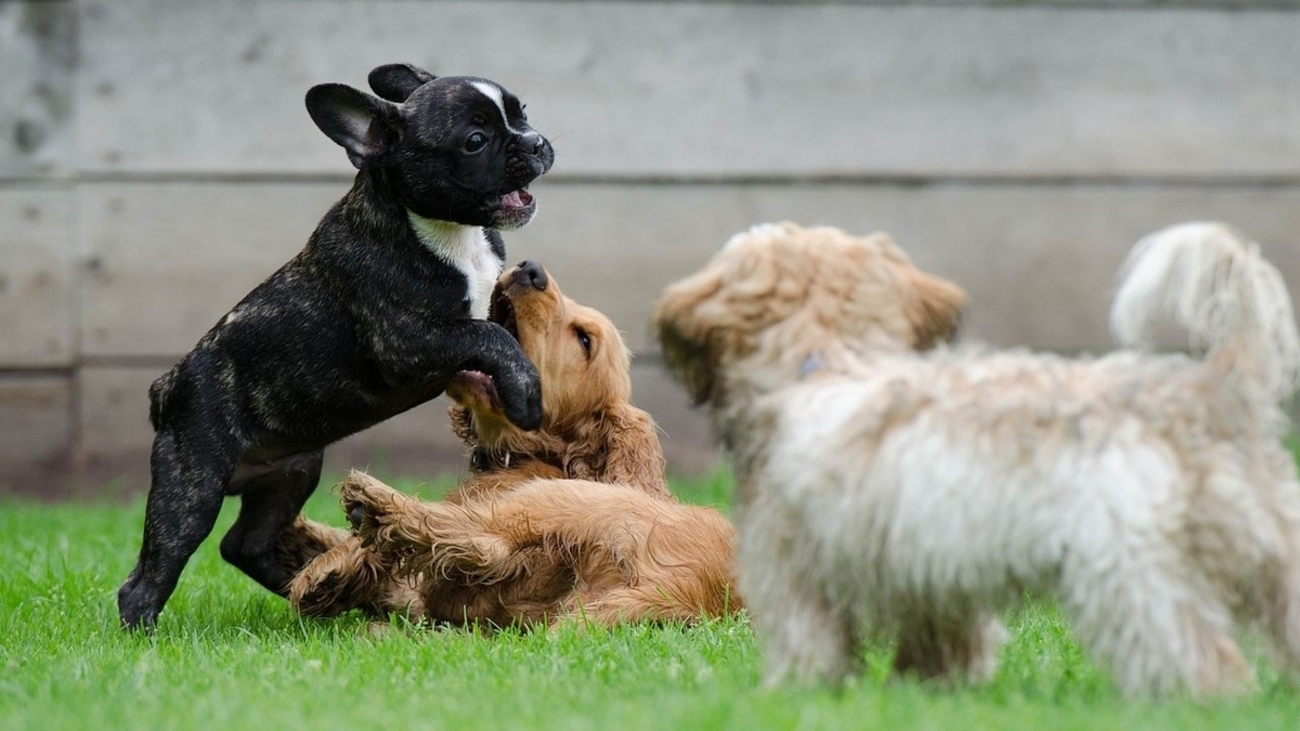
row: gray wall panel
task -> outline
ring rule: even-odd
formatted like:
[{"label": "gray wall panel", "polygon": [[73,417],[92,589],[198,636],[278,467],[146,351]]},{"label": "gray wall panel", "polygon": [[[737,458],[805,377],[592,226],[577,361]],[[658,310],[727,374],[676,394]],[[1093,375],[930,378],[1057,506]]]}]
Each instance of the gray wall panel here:
[{"label": "gray wall panel", "polygon": [[74,23],[75,10],[73,2],[50,0],[46,2],[0,2],[0,104],[0,180],[64,174],[68,172],[74,133],[72,99],[73,68],[75,56]]},{"label": "gray wall panel", "polygon": [[77,283],[74,246],[73,191],[58,187],[0,188],[0,368],[45,368],[71,365],[76,360],[75,325],[75,303]]},{"label": "gray wall panel", "polygon": [[558,175],[662,176],[813,175],[1118,176],[1296,176],[1300,159],[1300,14],[1285,11],[1213,12],[1169,8],[1119,11],[1091,8],[559,2],[329,3],[327,13],[303,2],[171,3],[164,0],[90,0],[82,29],[85,72],[79,78],[81,165],[94,172],[335,172],[348,167],[342,152],[313,128],[303,108],[303,93],[313,83],[335,81],[361,85],[373,65],[404,59],[439,72],[491,76],[522,96],[538,129],[555,138]]},{"label": "gray wall panel", "polygon": [[[997,343],[1069,350],[1109,347],[1105,321],[1114,274],[1127,249],[1143,234],[1172,223],[1199,218],[1224,218],[1258,239],[1293,287],[1300,286],[1300,187],[997,186],[941,185],[917,188],[882,185],[635,185],[547,184],[537,190],[541,211],[535,224],[508,235],[510,262],[533,258],[548,266],[569,295],[610,315],[636,351],[655,351],[647,319],[665,285],[699,267],[731,234],[757,222],[787,219],[806,224],[833,224],[854,232],[889,231],[920,265],[965,286],[973,298],[966,323],[968,334]],[[85,287],[82,342],[86,353],[96,357],[179,356],[245,294],[299,249],[319,215],[342,190],[340,184],[149,184],[83,185],[84,234],[95,265]]]}]

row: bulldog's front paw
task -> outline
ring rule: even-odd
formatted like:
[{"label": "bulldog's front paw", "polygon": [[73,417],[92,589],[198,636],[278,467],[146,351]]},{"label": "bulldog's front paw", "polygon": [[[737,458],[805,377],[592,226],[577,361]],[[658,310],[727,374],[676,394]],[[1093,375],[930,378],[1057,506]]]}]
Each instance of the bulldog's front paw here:
[{"label": "bulldog's front paw", "polygon": [[529,363],[529,368],[502,378],[497,384],[506,417],[519,428],[525,431],[535,431],[541,427],[543,418],[542,397],[542,388],[538,374]]}]

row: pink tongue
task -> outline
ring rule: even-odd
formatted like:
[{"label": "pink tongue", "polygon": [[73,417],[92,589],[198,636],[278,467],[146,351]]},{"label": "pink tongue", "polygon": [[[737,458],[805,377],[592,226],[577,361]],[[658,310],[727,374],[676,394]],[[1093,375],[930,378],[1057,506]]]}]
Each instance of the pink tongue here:
[{"label": "pink tongue", "polygon": [[516,190],[502,197],[502,204],[507,207],[523,207],[524,204],[521,198],[521,191]]}]

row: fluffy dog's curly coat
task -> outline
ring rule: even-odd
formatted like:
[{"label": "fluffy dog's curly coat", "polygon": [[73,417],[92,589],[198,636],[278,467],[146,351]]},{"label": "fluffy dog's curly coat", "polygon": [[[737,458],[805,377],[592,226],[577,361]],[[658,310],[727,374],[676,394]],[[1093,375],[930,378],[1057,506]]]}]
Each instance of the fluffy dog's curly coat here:
[{"label": "fluffy dog's curly coat", "polygon": [[838,680],[860,668],[860,639],[878,635],[898,640],[893,670],[922,677],[979,680],[992,674],[1004,630],[993,614],[1028,593],[1054,593],[1086,649],[1130,693],[1186,691],[1196,696],[1231,694],[1254,686],[1254,673],[1232,637],[1235,620],[1258,621],[1290,669],[1300,668],[1300,490],[1292,458],[1280,442],[1288,420],[1278,402],[1294,391],[1300,348],[1285,286],[1254,245],[1220,224],[1191,224],[1162,231],[1141,241],[1128,262],[1111,318],[1121,341],[1136,345],[1163,314],[1181,323],[1207,351],[1203,359],[1122,351],[1096,359],[937,346],[952,333],[966,297],[957,286],[915,268],[903,252],[883,233],[856,239],[837,230],[781,224],[740,233],[700,272],[667,288],[654,315],[669,361],[698,401],[707,404],[738,475],[739,586],[767,650],[767,679]]},{"label": "fluffy dog's curly coat", "polygon": [[544,423],[538,432],[524,432],[506,420],[490,380],[477,373],[460,374],[446,392],[458,402],[450,411],[455,429],[473,450],[473,476],[440,502],[421,502],[358,472],[338,487],[344,507],[357,528],[355,537],[301,519],[280,541],[287,562],[317,553],[290,585],[290,600],[304,614],[328,616],[356,607],[381,615],[396,611],[444,623],[528,626],[578,616],[603,624],[648,620],[694,620],[703,615],[719,615],[740,606],[732,594],[733,528],[716,510],[677,504],[665,485],[663,456],[652,418],[631,404],[630,356],[615,327],[603,314],[569,300],[542,268],[526,263],[502,277],[494,295],[492,317],[516,335],[524,352],[537,366],[543,382]]}]

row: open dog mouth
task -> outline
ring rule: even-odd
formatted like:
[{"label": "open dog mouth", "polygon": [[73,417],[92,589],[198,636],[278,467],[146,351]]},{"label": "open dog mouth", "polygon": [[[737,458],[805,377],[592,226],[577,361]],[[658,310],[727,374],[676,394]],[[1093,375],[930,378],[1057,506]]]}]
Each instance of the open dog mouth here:
[{"label": "open dog mouth", "polygon": [[533,196],[528,192],[526,188],[521,188],[505,194],[500,199],[500,208],[504,211],[512,212],[515,211],[524,211],[530,208],[534,202]]},{"label": "open dog mouth", "polygon": [[513,303],[505,293],[505,289],[499,282],[493,289],[489,306],[488,320],[501,326],[513,337],[517,340],[519,339],[518,326],[515,309]]},{"label": "open dog mouth", "polygon": [[488,374],[476,370],[464,370],[456,373],[450,380],[445,390],[446,395],[461,405],[478,412],[489,411],[502,412],[503,407],[493,380]]},{"label": "open dog mouth", "polygon": [[[453,375],[445,390],[446,395],[463,406],[479,411],[502,411],[503,407],[491,376],[476,370],[462,370]],[[515,309],[500,283],[492,291],[488,316],[488,320],[501,326],[518,341],[518,330]]]}]

